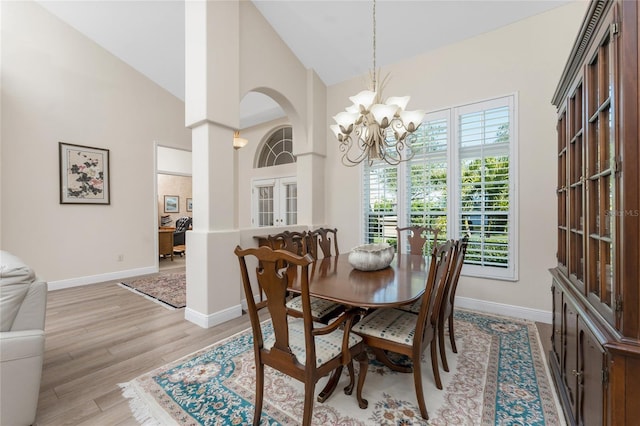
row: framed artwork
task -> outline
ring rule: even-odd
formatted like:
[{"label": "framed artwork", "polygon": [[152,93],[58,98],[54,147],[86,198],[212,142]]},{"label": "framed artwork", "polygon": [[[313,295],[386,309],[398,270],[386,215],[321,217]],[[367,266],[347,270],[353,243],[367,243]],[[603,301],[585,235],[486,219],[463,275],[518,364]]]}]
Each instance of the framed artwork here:
[{"label": "framed artwork", "polygon": [[109,149],[104,149],[59,142],[60,191],[60,204],[110,204],[109,165]]},{"label": "framed artwork", "polygon": [[192,212],[192,198],[187,198],[186,201],[186,211],[188,212]]},{"label": "framed artwork", "polygon": [[178,213],[179,211],[179,196],[173,196],[165,195],[164,198],[164,212],[167,213]]}]

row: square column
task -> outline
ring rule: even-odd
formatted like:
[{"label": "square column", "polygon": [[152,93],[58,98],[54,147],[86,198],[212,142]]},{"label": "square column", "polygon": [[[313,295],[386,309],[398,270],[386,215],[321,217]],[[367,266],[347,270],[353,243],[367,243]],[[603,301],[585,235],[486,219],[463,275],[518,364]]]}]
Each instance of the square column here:
[{"label": "square column", "polygon": [[188,252],[186,264],[187,288],[187,305],[184,318],[207,328],[241,315],[241,281],[237,258],[232,251],[240,241],[236,218],[237,202],[237,178],[236,163],[232,143],[233,133],[239,126],[239,6],[237,1],[187,1],[185,5],[186,79],[185,117],[187,127],[192,128],[193,208],[193,230],[186,233]]}]

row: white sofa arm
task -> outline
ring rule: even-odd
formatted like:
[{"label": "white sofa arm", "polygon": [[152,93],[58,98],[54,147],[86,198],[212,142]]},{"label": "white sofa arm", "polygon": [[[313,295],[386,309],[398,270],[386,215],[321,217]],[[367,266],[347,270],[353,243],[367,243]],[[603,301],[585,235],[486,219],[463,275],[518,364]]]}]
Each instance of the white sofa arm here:
[{"label": "white sofa arm", "polygon": [[43,330],[23,330],[25,331],[0,332],[0,362],[4,364],[8,362],[29,358],[36,356],[42,356],[44,352],[45,335]]},{"label": "white sofa arm", "polygon": [[26,295],[17,313],[11,328],[11,331],[38,329],[44,329],[45,321],[48,286],[46,282],[36,280],[30,285]]},{"label": "white sofa arm", "polygon": [[45,339],[44,330],[26,330],[13,332],[0,332],[0,404],[3,408],[0,412],[0,425],[32,425],[35,421],[44,355]]}]

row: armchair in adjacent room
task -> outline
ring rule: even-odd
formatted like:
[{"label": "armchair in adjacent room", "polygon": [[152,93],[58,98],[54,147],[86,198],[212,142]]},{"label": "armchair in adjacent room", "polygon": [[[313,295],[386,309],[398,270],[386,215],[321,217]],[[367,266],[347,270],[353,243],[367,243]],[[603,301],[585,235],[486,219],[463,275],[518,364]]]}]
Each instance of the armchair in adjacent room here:
[{"label": "armchair in adjacent room", "polygon": [[185,245],[186,240],[185,235],[186,231],[190,229],[192,222],[192,217],[181,217],[176,220],[175,224],[174,239],[174,246],[181,245]]},{"label": "armchair in adjacent room", "polygon": [[0,408],[0,425],[29,425],[35,422],[36,412],[39,394],[45,346],[45,335],[44,330],[47,294],[47,283],[37,278],[34,271],[17,257],[5,251],[0,251]]}]

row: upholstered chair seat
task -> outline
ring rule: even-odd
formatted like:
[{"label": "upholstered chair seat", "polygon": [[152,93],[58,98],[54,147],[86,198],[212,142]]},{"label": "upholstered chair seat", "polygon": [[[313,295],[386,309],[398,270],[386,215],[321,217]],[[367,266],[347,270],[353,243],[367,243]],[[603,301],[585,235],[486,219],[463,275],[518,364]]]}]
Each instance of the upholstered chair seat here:
[{"label": "upholstered chair seat", "polygon": [[360,333],[389,340],[398,343],[411,345],[413,342],[413,337],[415,333],[417,319],[415,314],[397,309],[379,309],[366,316],[360,321],[353,326],[352,331],[356,333]]},{"label": "upholstered chair seat", "polygon": [[[315,336],[316,369],[320,367],[328,361],[337,357],[342,353],[343,334],[343,330],[337,329],[328,334]],[[306,355],[304,322],[302,318],[293,318],[288,321],[289,341],[289,346],[293,353],[302,365],[305,365]],[[350,334],[348,347],[351,348],[363,341],[362,338],[354,334]],[[264,349],[270,350],[275,343],[275,335],[273,334],[265,338]],[[325,327],[325,324],[314,322],[314,328],[320,328]]]},{"label": "upholstered chair seat", "polygon": [[416,314],[418,314],[420,310],[421,306],[421,299],[419,299],[414,302],[410,304],[399,307],[398,309],[408,312]]},{"label": "upholstered chair seat", "polygon": [[[331,317],[333,313],[336,313],[343,308],[342,306],[333,302],[327,300],[314,297],[310,297],[311,307],[311,314],[314,319],[326,319]],[[302,299],[299,297],[295,297],[286,302],[287,309],[288,308],[302,313]]]}]

